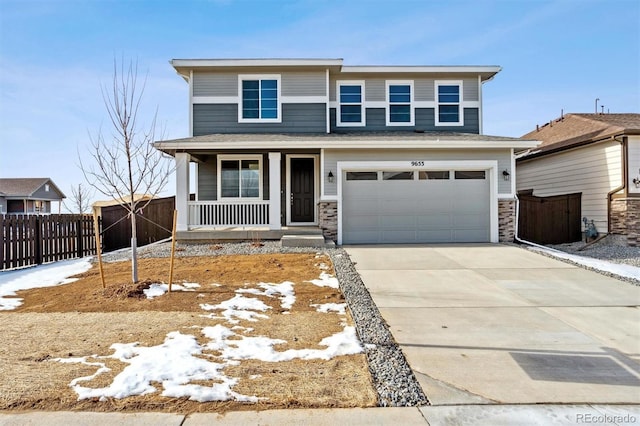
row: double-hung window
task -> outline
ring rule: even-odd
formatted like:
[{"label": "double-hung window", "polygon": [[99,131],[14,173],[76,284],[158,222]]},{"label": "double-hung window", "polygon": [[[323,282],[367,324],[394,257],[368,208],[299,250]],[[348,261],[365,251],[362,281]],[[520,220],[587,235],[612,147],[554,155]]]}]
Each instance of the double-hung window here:
[{"label": "double-hung window", "polygon": [[413,81],[386,81],[387,95],[387,113],[386,126],[414,126],[413,97]]},{"label": "double-hung window", "polygon": [[365,118],[364,97],[364,81],[338,81],[337,86],[338,108],[336,117],[338,126],[364,126],[366,122]]},{"label": "double-hung window", "polygon": [[239,106],[239,122],[281,122],[280,83],[280,75],[239,75],[239,95],[241,104]]},{"label": "double-hung window", "polygon": [[462,98],[462,81],[436,81],[436,87],[437,105],[435,121],[435,126],[460,126],[464,124],[463,119]]},{"label": "double-hung window", "polygon": [[261,199],[261,164],[262,160],[260,156],[219,156],[218,161],[218,191],[220,199],[235,199],[239,198],[244,199]]}]

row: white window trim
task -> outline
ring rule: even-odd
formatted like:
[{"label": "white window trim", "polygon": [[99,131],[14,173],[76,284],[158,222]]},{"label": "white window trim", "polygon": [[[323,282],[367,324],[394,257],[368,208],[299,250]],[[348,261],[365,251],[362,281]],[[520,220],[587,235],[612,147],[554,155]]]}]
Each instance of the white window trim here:
[{"label": "white window trim", "polygon": [[[365,84],[365,80],[337,80],[336,83],[336,127],[361,127],[366,126]],[[354,122],[349,122],[343,123],[341,120],[341,106],[342,104],[340,100],[340,87],[343,85],[361,86],[361,122],[356,123]]]},{"label": "white window trim", "polygon": [[[386,108],[386,126],[414,126],[415,124],[414,89],[414,80],[386,80],[385,96]],[[390,122],[390,108],[391,104],[389,94],[389,90],[391,85],[410,85],[410,122]]]},{"label": "white window trim", "polygon": [[[464,110],[463,87],[463,80],[436,80],[434,89],[435,89],[435,109],[434,126],[464,126]],[[459,88],[459,101],[456,103],[442,103],[444,105],[458,105],[459,109],[459,122],[439,122],[439,107],[441,103],[439,102],[439,86],[445,86],[447,85],[457,85]]]},{"label": "white window trim", "polygon": [[[281,74],[238,74],[238,123],[282,123],[282,115]],[[277,118],[242,118],[243,108],[242,101],[243,103],[242,83],[245,80],[277,80]]]},{"label": "white window trim", "polygon": [[[217,199],[221,201],[228,200],[238,201],[247,200],[263,200],[263,155],[217,155],[217,168],[216,172],[217,186]],[[243,160],[258,160],[259,168],[259,193],[258,197],[244,197],[240,196],[236,197],[222,197],[221,178],[222,176],[221,161],[241,161]],[[240,195],[241,193],[241,187],[240,189]]]}]

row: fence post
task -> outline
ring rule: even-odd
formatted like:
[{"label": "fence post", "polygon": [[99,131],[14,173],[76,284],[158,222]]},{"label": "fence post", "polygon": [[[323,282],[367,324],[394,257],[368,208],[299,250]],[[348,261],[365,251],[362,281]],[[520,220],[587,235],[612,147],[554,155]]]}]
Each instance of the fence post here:
[{"label": "fence post", "polygon": [[37,265],[43,264],[43,252],[42,248],[43,242],[42,238],[41,221],[41,216],[36,214],[35,219],[34,231],[35,247],[35,260]]},{"label": "fence post", "polygon": [[83,256],[83,224],[82,215],[79,215],[77,220],[76,221],[76,242],[77,254],[77,258],[82,258]]}]

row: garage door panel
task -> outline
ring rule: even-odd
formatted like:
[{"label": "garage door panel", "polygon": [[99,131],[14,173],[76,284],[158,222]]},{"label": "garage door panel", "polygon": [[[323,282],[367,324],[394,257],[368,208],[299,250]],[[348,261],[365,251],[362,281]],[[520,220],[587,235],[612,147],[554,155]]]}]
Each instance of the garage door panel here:
[{"label": "garage door panel", "polygon": [[407,180],[343,181],[342,203],[342,239],[344,243],[356,244],[361,243],[407,243],[486,242],[490,241],[490,200],[489,179],[454,179],[442,180]]},{"label": "garage door panel", "polygon": [[434,214],[427,214],[416,217],[416,225],[417,229],[422,230],[431,230],[445,228],[451,228],[452,224],[452,218],[450,213],[438,213]]},{"label": "garage door panel", "polygon": [[416,232],[417,242],[424,243],[445,243],[453,241],[452,231],[448,230],[430,230],[428,231],[420,230]]},{"label": "garage door panel", "polygon": [[379,226],[384,229],[396,230],[409,229],[413,230],[416,226],[416,220],[415,216],[411,215],[380,215]]}]

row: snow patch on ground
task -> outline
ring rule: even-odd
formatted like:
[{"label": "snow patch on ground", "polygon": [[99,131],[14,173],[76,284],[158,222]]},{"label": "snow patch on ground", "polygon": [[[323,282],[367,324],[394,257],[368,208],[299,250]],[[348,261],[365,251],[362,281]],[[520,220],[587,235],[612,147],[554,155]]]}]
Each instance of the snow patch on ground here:
[{"label": "snow patch on ground", "polygon": [[634,266],[622,264],[618,264],[602,260],[567,253],[551,249],[544,249],[540,247],[528,247],[529,250],[543,252],[547,253],[555,257],[568,260],[591,268],[629,278],[640,280],[640,268]]},{"label": "snow patch on ground", "polygon": [[57,286],[70,283],[78,280],[70,277],[88,271],[91,267],[91,257],[56,262],[18,270],[0,272],[0,310],[11,310],[15,309],[23,303],[23,299],[15,297],[17,291],[37,288]]},{"label": "snow patch on ground", "polygon": [[315,307],[317,312],[325,313],[332,312],[337,312],[338,314],[345,315],[346,303],[336,304],[338,303],[328,303],[326,304],[311,304],[312,307]]},{"label": "snow patch on ground", "polygon": [[248,293],[256,295],[262,295],[272,297],[279,295],[281,302],[281,307],[284,309],[291,309],[296,299],[294,289],[294,283],[287,281],[279,284],[267,283],[259,283],[258,286],[264,290],[255,289],[257,288],[239,289],[235,291],[238,293]]},{"label": "snow patch on ground", "polygon": [[[108,397],[117,398],[154,393],[159,390],[151,383],[160,383],[163,389],[161,395],[168,397],[185,397],[198,402],[233,400],[251,402],[258,402],[258,397],[243,395],[233,391],[232,387],[237,383],[237,379],[228,377],[221,372],[230,363],[226,362],[218,363],[209,361],[197,356],[202,354],[202,348],[198,343],[195,336],[182,334],[178,332],[170,332],[160,346],[142,347],[135,343],[123,344],[117,343],[110,346],[114,353],[107,356],[96,356],[53,360],[68,363],[78,363],[99,367],[96,373],[90,376],[82,377],[73,380],[70,385],[78,395],[79,400],[93,398],[103,400]],[[82,386],[82,382],[89,381],[103,373],[109,371],[104,362],[89,362],[88,358],[99,359],[116,359],[129,365],[117,375],[109,386],[100,388],[90,388]],[[210,386],[191,384],[192,381],[209,381],[217,381]]]},{"label": "snow patch on ground", "polygon": [[[152,299],[163,295],[168,292],[168,284],[162,283],[152,283],[148,289],[144,289],[143,291],[147,298],[148,299]],[[201,286],[197,283],[185,283],[181,284],[172,284],[172,291],[195,291],[195,288],[199,288]]]},{"label": "snow patch on ground", "polygon": [[267,319],[267,315],[261,314],[255,311],[263,312],[271,308],[259,299],[246,297],[240,294],[236,294],[233,298],[222,302],[216,305],[206,304],[199,305],[204,311],[221,310],[221,318],[212,313],[207,317],[214,319],[225,318],[229,323],[236,324],[241,320],[258,321],[258,318]]},{"label": "snow patch on ground", "polygon": [[309,282],[315,285],[320,287],[324,287],[339,288],[339,283],[337,278],[325,272],[321,272],[319,279],[315,279],[307,282]]}]

